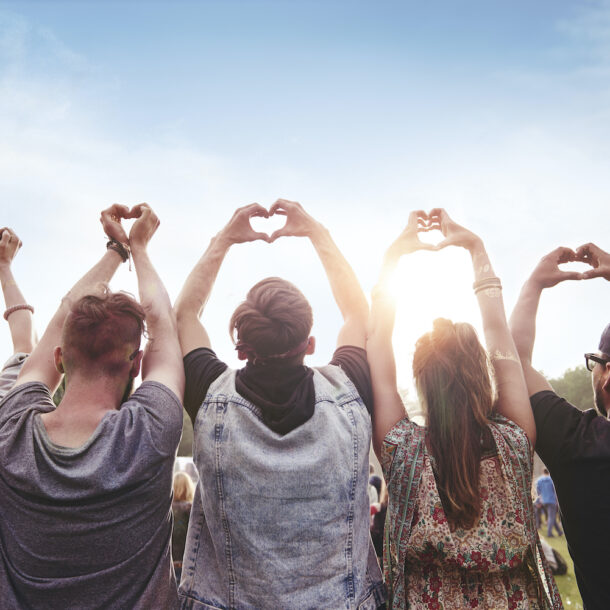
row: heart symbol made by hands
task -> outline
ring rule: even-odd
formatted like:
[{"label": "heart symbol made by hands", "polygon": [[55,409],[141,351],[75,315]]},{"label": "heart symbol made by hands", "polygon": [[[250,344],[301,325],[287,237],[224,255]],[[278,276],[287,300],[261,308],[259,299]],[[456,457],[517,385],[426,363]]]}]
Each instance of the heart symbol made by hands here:
[{"label": "heart symbol made by hands", "polygon": [[279,214],[271,214],[267,217],[257,216],[250,217],[250,225],[253,231],[266,233],[269,237],[276,231],[283,228],[286,225],[287,219],[286,215],[277,213]]},{"label": "heart symbol made by hands", "polygon": [[581,279],[588,279],[596,276],[593,272],[599,264],[599,261],[596,252],[597,247],[592,244],[585,244],[574,250],[567,248],[562,248],[557,263],[557,268],[564,272],[575,272],[583,274]]},{"label": "heart symbol made by hands", "polygon": [[418,228],[417,235],[420,242],[434,246],[437,246],[445,240],[445,236],[441,232],[437,222],[431,218],[429,214],[420,210],[418,213]]},{"label": "heart symbol made by hands", "polygon": [[[134,221],[140,216],[140,211],[137,205],[129,209],[126,205],[114,204],[102,212],[100,220],[107,236],[125,245],[129,243],[128,236]],[[128,226],[123,224],[123,221],[131,221]]]}]

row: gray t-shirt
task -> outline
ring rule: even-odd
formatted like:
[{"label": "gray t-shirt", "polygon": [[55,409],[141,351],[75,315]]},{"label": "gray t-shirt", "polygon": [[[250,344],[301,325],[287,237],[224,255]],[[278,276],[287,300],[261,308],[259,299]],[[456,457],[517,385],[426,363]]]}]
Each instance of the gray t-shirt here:
[{"label": "gray t-shirt", "polygon": [[86,443],[75,449],[58,446],[49,439],[40,414],[55,409],[48,388],[40,382],[27,383],[12,390],[0,403],[0,604],[3,609],[87,609],[178,608],[177,592],[171,561],[170,544],[172,528],[171,507],[173,463],[182,428],[182,406],[175,394],[162,384],[148,381],[142,384],[119,410],[107,413]]},{"label": "gray t-shirt", "polygon": [[6,361],[0,372],[0,400],[5,396],[15,383],[23,364],[28,356],[26,353],[15,353]]}]

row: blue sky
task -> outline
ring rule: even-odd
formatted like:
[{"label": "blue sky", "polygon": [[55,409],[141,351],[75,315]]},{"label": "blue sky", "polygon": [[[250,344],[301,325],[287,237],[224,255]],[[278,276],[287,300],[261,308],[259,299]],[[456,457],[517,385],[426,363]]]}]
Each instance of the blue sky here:
[{"label": "blue sky", "polygon": [[[590,240],[610,249],[606,228],[610,204],[610,1],[513,2],[232,2],[0,2],[0,143],[1,225],[11,225],[25,241],[14,267],[22,288],[37,309],[37,325],[41,331],[64,292],[104,249],[97,217],[109,203],[149,202],[163,220],[150,252],[173,298],[207,243],[237,206],[256,201],[269,206],[278,196],[297,200],[328,226],[369,292],[384,249],[405,223],[410,209],[443,206],[486,240],[510,310],[529,271],[541,256],[558,245],[575,247]],[[307,243],[296,239],[235,248],[225,263],[205,319],[219,354],[234,363],[226,327],[230,313],[252,283],[270,274],[294,280],[313,302],[320,364],[330,357],[340,320],[315,255]],[[397,351],[401,384],[409,384],[412,344],[438,314],[479,324],[466,253],[450,251],[437,254],[421,253],[403,263],[398,279]],[[582,352],[594,350],[607,317],[608,284],[598,280],[557,287],[542,297],[535,364],[553,376],[582,361]],[[122,269],[112,287],[135,291],[133,275]],[[0,341],[9,355],[7,326],[0,328]]]}]

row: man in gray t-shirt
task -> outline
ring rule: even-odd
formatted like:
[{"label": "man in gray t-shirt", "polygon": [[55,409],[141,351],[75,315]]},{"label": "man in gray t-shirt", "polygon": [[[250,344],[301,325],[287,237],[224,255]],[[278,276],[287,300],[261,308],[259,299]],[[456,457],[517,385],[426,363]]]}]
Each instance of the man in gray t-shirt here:
[{"label": "man in gray t-shirt", "polygon": [[[177,591],[171,563],[171,491],[173,463],[182,428],[183,368],[171,306],[164,288],[149,259],[145,248],[158,223],[151,209],[143,205],[130,210],[115,205],[101,215],[105,230],[114,239],[104,257],[71,291],[50,323],[38,346],[26,361],[14,387],[0,403],[0,608],[7,609],[177,608]],[[89,294],[95,286],[108,281],[122,260],[127,239],[120,225],[120,217],[138,217],[128,238],[138,278],[141,305],[126,294],[105,292],[99,296]],[[139,348],[145,310],[149,336],[154,338],[154,350],[148,346],[144,357]],[[51,394],[65,370],[67,382],[64,397],[56,409]],[[129,397],[130,387],[143,362],[143,384]]]}]

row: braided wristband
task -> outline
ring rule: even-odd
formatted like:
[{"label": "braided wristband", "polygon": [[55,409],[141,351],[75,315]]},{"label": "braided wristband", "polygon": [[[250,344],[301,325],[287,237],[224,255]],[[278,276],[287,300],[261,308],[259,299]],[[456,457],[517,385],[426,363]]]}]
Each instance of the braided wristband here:
[{"label": "braided wristband", "polygon": [[29,310],[34,315],[34,307],[28,304],[19,304],[10,307],[5,310],[4,315],[4,319],[8,321],[8,317],[13,313],[20,310]]},{"label": "braided wristband", "polygon": [[123,262],[126,262],[130,256],[130,252],[128,248],[121,243],[116,240],[112,238],[107,242],[106,248],[113,250],[118,253],[121,257]]}]

